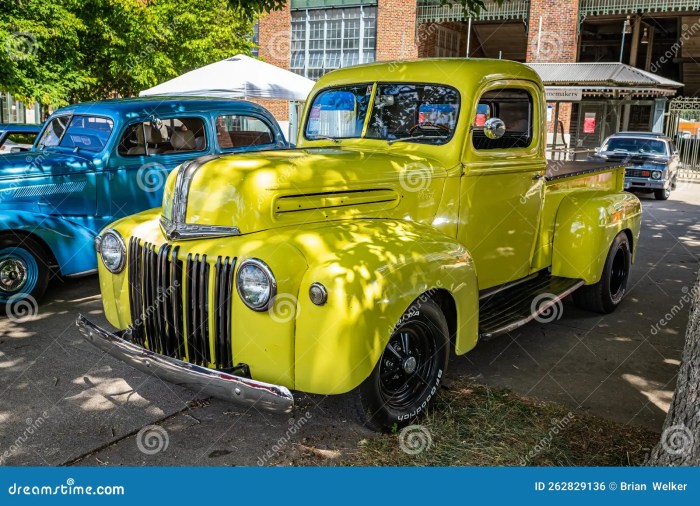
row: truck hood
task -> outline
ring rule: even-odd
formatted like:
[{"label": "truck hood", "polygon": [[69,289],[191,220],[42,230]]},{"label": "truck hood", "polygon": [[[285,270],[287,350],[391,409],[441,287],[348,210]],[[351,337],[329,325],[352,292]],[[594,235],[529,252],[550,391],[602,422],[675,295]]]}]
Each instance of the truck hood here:
[{"label": "truck hood", "polygon": [[344,147],[282,150],[221,156],[203,157],[184,164],[170,175],[165,186],[161,224],[169,239],[245,234],[295,224],[353,218],[398,218],[427,223],[432,221],[436,213],[448,171],[435,160],[387,151],[369,151]]},{"label": "truck hood", "polygon": [[0,180],[4,180],[30,177],[34,175],[51,175],[56,176],[70,173],[85,172],[95,169],[94,153],[67,152],[55,150],[45,151],[32,150],[30,151],[0,155]]}]

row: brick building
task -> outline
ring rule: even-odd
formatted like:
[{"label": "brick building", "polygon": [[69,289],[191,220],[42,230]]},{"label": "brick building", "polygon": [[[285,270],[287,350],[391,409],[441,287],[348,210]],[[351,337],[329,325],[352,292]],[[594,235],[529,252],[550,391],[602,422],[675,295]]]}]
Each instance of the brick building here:
[{"label": "brick building", "polygon": [[[700,66],[695,61],[700,58],[700,0],[508,0],[499,6],[491,0],[485,0],[486,7],[476,18],[466,18],[460,5],[442,6],[439,0],[291,0],[283,10],[271,13],[261,19],[259,31],[259,56],[267,61],[314,79],[333,69],[365,62],[438,56],[453,57],[461,56],[502,58],[525,62],[621,62],[685,84],[681,93],[687,96],[700,95]],[[654,105],[648,101],[639,101],[631,106],[625,116],[625,126],[648,130],[652,122]],[[583,115],[580,104],[561,104],[560,117],[567,131],[576,132]],[[286,117],[286,104],[276,104],[273,111],[281,120]]]}]

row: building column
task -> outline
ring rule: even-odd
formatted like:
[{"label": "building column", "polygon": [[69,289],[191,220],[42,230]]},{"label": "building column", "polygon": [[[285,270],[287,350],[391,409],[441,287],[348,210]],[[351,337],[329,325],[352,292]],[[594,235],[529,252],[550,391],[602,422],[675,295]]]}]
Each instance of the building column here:
[{"label": "building column", "polygon": [[528,33],[527,62],[575,62],[577,57],[577,35],[579,20],[579,0],[531,0],[528,21]]},{"label": "building column", "polygon": [[417,2],[401,0],[378,0],[377,13],[377,21],[376,60],[381,61],[400,59],[415,59],[419,56],[416,40],[416,28]]},{"label": "building column", "polygon": [[[258,55],[264,62],[289,70],[291,54],[291,21],[290,2],[284,8],[262,15],[259,20],[259,29],[258,33],[259,49]],[[255,100],[267,108],[280,123],[285,133],[289,116],[289,105],[287,101],[281,100]]]}]

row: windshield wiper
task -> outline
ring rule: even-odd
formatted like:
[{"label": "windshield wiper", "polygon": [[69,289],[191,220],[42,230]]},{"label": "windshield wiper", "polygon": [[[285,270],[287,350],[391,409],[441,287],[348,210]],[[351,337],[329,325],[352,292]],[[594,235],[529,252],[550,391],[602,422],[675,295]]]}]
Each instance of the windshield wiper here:
[{"label": "windshield wiper", "polygon": [[387,140],[387,143],[390,145],[397,142],[402,142],[407,141],[427,139],[444,139],[450,136],[446,134],[444,135],[423,135],[413,136],[401,138]]},{"label": "windshield wiper", "polygon": [[312,140],[329,140],[337,144],[341,141],[340,140],[334,137],[325,135],[313,135],[311,139]]}]

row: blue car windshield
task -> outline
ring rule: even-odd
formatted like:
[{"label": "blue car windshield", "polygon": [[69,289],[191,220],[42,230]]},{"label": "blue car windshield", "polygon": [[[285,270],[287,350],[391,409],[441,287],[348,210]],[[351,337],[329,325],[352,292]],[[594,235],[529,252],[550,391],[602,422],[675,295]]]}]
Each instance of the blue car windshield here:
[{"label": "blue car windshield", "polygon": [[65,115],[53,118],[49,123],[44,131],[38,144],[39,149],[50,147],[62,147],[97,152],[101,151],[107,143],[113,128],[113,123],[111,119],[96,116],[80,115]]}]

